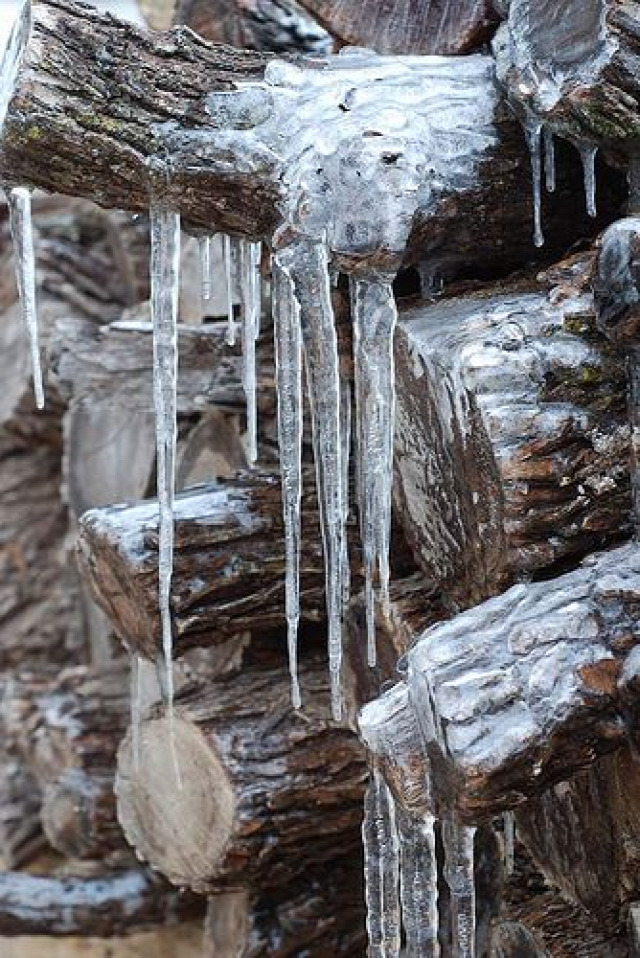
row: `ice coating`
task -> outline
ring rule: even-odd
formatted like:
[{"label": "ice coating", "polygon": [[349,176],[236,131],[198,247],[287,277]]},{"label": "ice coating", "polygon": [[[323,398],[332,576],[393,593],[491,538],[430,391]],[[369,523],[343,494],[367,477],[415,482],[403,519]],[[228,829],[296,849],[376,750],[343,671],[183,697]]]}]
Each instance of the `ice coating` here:
[{"label": "ice coating", "polygon": [[374,583],[377,572],[383,609],[388,605],[389,570],[389,547],[391,520],[391,488],[393,472],[394,388],[393,338],[397,317],[397,311],[390,279],[381,277],[352,278],[352,297],[357,423],[357,479],[361,534],[365,571],[365,590],[369,665],[376,665]]},{"label": "ice coating", "polygon": [[362,830],[365,861],[365,892],[370,958],[393,958],[400,954],[399,850],[399,844],[397,831],[395,802],[380,771],[374,766],[365,797],[364,818]]},{"label": "ice coating", "polygon": [[16,277],[23,318],[29,337],[35,400],[38,409],[44,409],[44,392],[40,353],[36,296],[36,276],[31,207],[31,195],[28,189],[21,187],[11,189],[8,198],[11,230],[13,241]]},{"label": "ice coating", "polygon": [[443,821],[444,873],[451,896],[452,928],[452,950],[456,958],[474,958],[476,951],[475,945],[476,931],[475,870],[474,842],[475,828],[461,825],[452,817]]},{"label": "ice coating", "polygon": [[344,447],[341,425],[341,387],[337,336],[335,328],[326,246],[322,243],[303,241],[278,251],[278,261],[290,277],[299,309],[314,444],[318,498],[324,550],[328,624],[328,643],[333,715],[339,721],[342,715],[341,669],[342,665],[342,622],[345,575],[347,495],[345,484]]},{"label": "ice coating", "polygon": [[400,840],[400,881],[402,912],[402,922],[405,934],[405,958],[438,958],[440,951],[438,936],[438,865],[436,851],[435,826],[437,820],[431,815],[420,818],[410,815],[399,807],[397,811],[398,829]]},{"label": "ice coating", "polygon": [[3,51],[0,63],[0,130],[2,129],[20,65],[23,51],[28,41],[31,25],[31,5],[30,0],[26,0],[19,15],[14,23],[6,46]]},{"label": "ice coating", "polygon": [[177,331],[180,253],[180,215],[158,201],[151,205],[151,302],[153,329],[153,389],[156,431],[157,463],[157,489],[159,512],[159,544],[158,559],[159,605],[161,619],[164,666],[162,686],[163,697],[170,713],[173,706],[173,644],[170,599],[173,567],[175,467],[177,432],[177,380],[178,358]]},{"label": "ice coating", "polygon": [[259,271],[261,252],[261,244],[241,240],[240,245],[240,286],[242,313],[243,386],[247,405],[247,432],[248,460],[250,464],[254,464],[258,458],[257,439],[256,349],[256,345],[260,328],[261,292]]},{"label": "ice coating", "polygon": [[275,348],[279,452],[282,488],[286,567],[285,584],[288,651],[293,708],[301,708],[301,697],[297,671],[297,641],[300,613],[299,574],[300,548],[300,515],[302,484],[301,468],[303,419],[302,414],[302,346],[299,311],[292,282],[285,268],[281,267],[277,255],[272,261],[273,275],[272,296]]}]

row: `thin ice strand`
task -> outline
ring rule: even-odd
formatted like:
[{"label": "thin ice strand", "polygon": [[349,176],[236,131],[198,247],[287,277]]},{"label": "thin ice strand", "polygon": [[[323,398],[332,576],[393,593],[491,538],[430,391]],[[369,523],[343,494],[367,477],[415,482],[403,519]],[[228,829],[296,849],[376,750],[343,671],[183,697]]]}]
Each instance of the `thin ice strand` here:
[{"label": "thin ice strand", "polygon": [[328,265],[328,251],[325,243],[302,239],[280,251],[280,262],[284,262],[293,282],[299,306],[315,455],[316,477],[324,552],[328,629],[328,644],[333,716],[338,722],[342,716],[341,672],[342,668],[342,627],[344,583],[345,529],[344,449],[341,431],[341,387],[337,336],[335,330]]},{"label": "thin ice strand", "polygon": [[453,958],[475,958],[476,919],[475,872],[474,842],[475,838],[475,828],[462,825],[452,816],[443,821],[444,873],[451,896],[452,932],[452,950]]},{"label": "thin ice strand", "polygon": [[414,816],[399,808],[397,814],[400,843],[400,882],[402,909],[402,922],[405,932],[405,958],[438,958],[440,951],[438,936],[439,919],[438,912],[438,867],[435,834],[435,818],[430,815],[423,818]]},{"label": "thin ice strand", "polygon": [[300,521],[302,482],[301,467],[303,420],[302,401],[302,343],[300,325],[300,312],[290,277],[280,264],[276,255],[273,260],[273,279],[272,298],[275,347],[279,450],[285,536],[285,554],[286,562],[285,585],[288,653],[291,682],[292,705],[297,709],[301,707],[301,695],[298,677],[297,650],[300,609],[299,580],[300,550]]},{"label": "thin ice strand", "polygon": [[365,885],[366,917],[369,945],[368,958],[393,958],[400,954],[399,850],[395,803],[386,783],[378,768],[373,768],[365,797],[364,816],[362,829],[365,863]]},{"label": "thin ice strand", "polygon": [[210,300],[212,292],[212,284],[211,280],[212,266],[212,236],[201,236],[198,240],[200,256],[201,284],[202,299],[206,301]]},{"label": "thin ice strand", "polygon": [[369,665],[376,666],[374,580],[377,571],[383,608],[388,609],[389,571],[389,549],[391,518],[391,498],[393,463],[393,442],[395,398],[393,350],[393,337],[397,319],[397,312],[391,282],[378,276],[352,279],[352,294],[357,418],[358,500],[365,570],[365,588]]},{"label": "thin ice strand", "polygon": [[258,455],[257,440],[257,395],[256,372],[256,345],[259,334],[261,301],[259,268],[261,252],[261,244],[241,240],[240,253],[240,269],[242,316],[243,384],[247,407],[247,431],[248,461],[252,466],[257,460]]},{"label": "thin ice strand", "polygon": [[226,286],[227,310],[227,344],[234,347],[236,340],[236,326],[233,301],[234,295],[233,270],[233,259],[231,239],[230,235],[224,234],[222,238],[222,248]]},{"label": "thin ice strand", "polygon": [[530,154],[533,184],[534,226],[534,244],[538,247],[544,246],[544,237],[542,229],[542,171],[541,138],[542,125],[536,121],[530,121],[525,128],[525,133]]},{"label": "thin ice strand", "polygon": [[35,400],[38,409],[43,409],[45,401],[40,353],[36,295],[36,276],[31,207],[31,195],[29,189],[17,187],[10,190],[8,199],[10,216],[10,224],[14,247],[15,270],[22,315],[29,337]]},{"label": "thin ice strand", "polygon": [[545,164],[545,173],[546,189],[548,193],[554,193],[556,189],[556,170],[554,134],[550,127],[545,127],[544,132]]},{"label": "thin ice strand", "polygon": [[588,215],[594,219],[597,215],[596,188],[596,170],[595,166],[598,149],[597,147],[589,144],[580,144],[579,151],[583,166],[585,196]]}]

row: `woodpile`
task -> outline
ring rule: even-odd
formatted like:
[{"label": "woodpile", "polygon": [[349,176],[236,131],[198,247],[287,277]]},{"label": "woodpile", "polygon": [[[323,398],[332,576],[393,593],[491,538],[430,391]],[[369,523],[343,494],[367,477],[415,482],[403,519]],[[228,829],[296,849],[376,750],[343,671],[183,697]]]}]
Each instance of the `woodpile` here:
[{"label": "woodpile", "polygon": [[[4,388],[0,402],[0,728],[0,953],[35,955],[43,935],[70,949],[91,939],[113,939],[114,955],[192,956],[196,931],[211,958],[362,955],[422,958],[631,955],[639,940],[640,788],[635,754],[640,740],[640,553],[637,548],[640,294],[637,136],[640,119],[640,4],[609,0],[413,3],[301,0],[184,0],[147,10],[153,32],[67,0],[36,0],[18,37],[16,71],[0,95],[0,177],[6,189],[24,185],[74,200],[34,194],[38,297],[47,407],[40,413],[33,399],[28,344],[14,287],[8,216],[0,220],[0,306]],[[158,274],[148,281],[149,209],[183,228],[177,339],[176,458],[170,606],[171,666],[158,590],[166,548],[161,481],[169,440],[158,436]],[[391,581],[386,596],[380,532],[370,512],[382,486],[367,438],[389,415],[388,394],[394,404]],[[257,240],[262,330],[256,333],[257,463],[251,463],[246,255]],[[297,339],[279,339],[283,295],[300,330],[310,408],[292,428],[282,417],[285,376],[295,374]],[[291,604],[291,463],[280,457],[288,429],[300,451],[299,615]],[[398,306],[385,361],[394,365],[393,391],[385,394],[378,337],[362,338],[394,308]],[[337,711],[333,587],[343,598],[343,714]],[[200,255],[216,232],[229,238],[213,267],[214,296],[203,293]],[[335,506],[347,531],[339,562],[331,566],[334,531],[327,506]],[[301,710],[292,701],[292,632],[296,631]],[[358,464],[338,475],[351,444]],[[230,345],[228,323],[236,317],[241,335]]]}]

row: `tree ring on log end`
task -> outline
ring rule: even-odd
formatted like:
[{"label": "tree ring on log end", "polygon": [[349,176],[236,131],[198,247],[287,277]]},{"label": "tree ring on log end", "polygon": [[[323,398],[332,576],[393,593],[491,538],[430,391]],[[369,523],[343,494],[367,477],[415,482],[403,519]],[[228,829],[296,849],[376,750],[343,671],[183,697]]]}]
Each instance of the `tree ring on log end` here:
[{"label": "tree ring on log end", "polygon": [[[196,890],[206,888],[206,880],[212,877],[224,857],[233,831],[236,803],[235,795],[230,779],[220,759],[196,725],[175,715],[172,723],[168,717],[155,718],[144,722],[140,728],[138,757],[134,756],[133,737],[130,729],[120,748],[115,788],[118,805],[118,818],[129,842],[143,858],[175,884]],[[177,782],[172,751],[171,734],[178,761],[181,783]]]}]

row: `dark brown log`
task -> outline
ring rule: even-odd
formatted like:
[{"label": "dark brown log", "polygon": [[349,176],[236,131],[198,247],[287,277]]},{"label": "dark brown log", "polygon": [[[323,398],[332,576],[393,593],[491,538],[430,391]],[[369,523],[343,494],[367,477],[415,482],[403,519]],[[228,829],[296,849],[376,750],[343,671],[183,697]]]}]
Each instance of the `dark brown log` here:
[{"label": "dark brown log", "polygon": [[487,289],[405,312],[396,338],[397,416],[394,496],[400,521],[425,576],[459,605],[467,606],[503,589],[511,580],[575,560],[630,530],[629,435],[625,368],[618,353],[596,332],[593,298],[582,290],[576,263],[568,264],[569,280],[556,273],[553,292],[548,295],[537,286]]},{"label": "dark brown log", "polygon": [[297,51],[313,54],[331,53],[333,43],[331,36],[294,0],[193,0],[181,0],[177,5],[173,20],[174,24],[185,24],[209,41],[231,45],[236,48],[284,53]]},{"label": "dark brown log", "polygon": [[621,931],[627,909],[636,894],[637,869],[640,858],[640,766],[628,748],[599,760],[567,781],[563,782],[521,807],[516,813],[518,833],[539,869],[569,902],[580,905],[597,919],[602,929],[613,935]]},{"label": "dark brown log", "polygon": [[[89,197],[103,205],[139,211],[148,209],[150,191],[159,189],[157,158],[171,156],[170,183],[161,178],[164,201],[178,206],[189,228],[271,238],[279,223],[283,200],[291,210],[300,197],[283,194],[287,160],[261,141],[256,129],[216,132],[205,103],[214,90],[229,91],[239,80],[261,81],[268,57],[212,46],[184,29],[156,36],[64,0],[50,0],[33,6],[32,24],[7,111],[0,152],[0,175],[10,180],[34,184],[48,190]],[[434,61],[432,83],[441,84],[442,96],[437,98],[437,125],[442,121],[442,103],[452,94],[462,127],[436,135],[433,162],[451,154],[423,207],[415,212],[407,259],[439,258],[469,267],[494,269],[497,253],[504,270],[533,256],[530,204],[522,202],[522,171],[529,167],[521,131],[495,92],[492,59],[467,58],[456,63],[455,76],[446,61]],[[575,190],[565,190],[561,169],[559,195],[548,219],[549,254],[591,230]],[[351,267],[396,269],[402,254],[395,241],[376,234],[382,225],[376,220],[375,236],[344,251]],[[382,191],[395,165],[389,162],[389,138],[382,136],[366,147],[374,151],[380,175],[369,181]],[[317,120],[324,135],[331,124],[354,123],[354,106],[347,109]],[[372,123],[365,111],[360,129],[349,142],[364,138]],[[327,175],[341,209],[341,183],[332,181],[329,163]],[[286,110],[288,117],[305,108],[288,100]],[[279,95],[276,85],[265,88],[266,100]],[[576,165],[566,173],[573,183],[580,175]],[[467,181],[457,179],[460,168],[472,171]],[[426,105],[426,124],[435,124]],[[358,88],[357,72],[348,81]],[[302,90],[309,87],[302,73]],[[314,60],[313,71],[323,66]],[[408,87],[416,88],[408,74]]]},{"label": "dark brown log", "polygon": [[553,0],[515,0],[510,5],[508,21],[500,30],[494,43],[499,77],[511,102],[525,115],[534,116],[568,139],[634,152],[640,129],[640,56],[638,52],[638,36],[640,29],[640,12],[637,2],[624,3],[617,0],[568,0],[560,6]]},{"label": "dark brown log", "polygon": [[193,895],[168,888],[162,880],[148,869],[139,867],[110,872],[105,869],[95,877],[75,877],[71,875],[47,876],[16,872],[0,873],[0,935],[13,936],[27,935],[111,937],[163,924],[175,924],[201,914],[203,907],[202,900]]},{"label": "dark brown log", "polygon": [[[175,651],[177,657],[192,647],[216,644],[253,629],[263,630],[284,625],[284,553],[280,478],[271,473],[245,473],[214,487],[200,487],[176,498],[176,532],[172,599]],[[82,517],[78,551],[80,566],[96,598],[125,644],[149,658],[156,658],[161,647],[157,597],[157,505],[154,501],[130,506],[93,510]],[[317,509],[311,474],[307,472],[303,505],[303,531],[301,561],[301,614],[308,623],[325,621],[324,570]]]},{"label": "dark brown log", "polygon": [[[353,734],[330,722],[328,682],[325,667],[305,665],[301,670],[304,711],[297,714],[290,705],[289,677],[284,670],[266,672],[246,669],[237,675],[186,690],[177,699],[172,734],[168,717],[148,718],[141,727],[137,770],[130,733],[120,748],[116,786],[119,818],[128,840],[140,855],[172,881],[203,893],[215,894],[240,887],[271,888],[291,881],[308,869],[358,845],[366,771],[361,745]],[[182,781],[179,789],[172,760],[171,733]]]},{"label": "dark brown log", "polygon": [[[637,683],[634,624],[640,598],[639,556],[634,544],[592,558],[583,568],[547,582],[516,586],[508,592],[427,631],[409,653],[409,684],[414,691],[409,710],[405,682],[364,708],[359,725],[369,748],[380,758],[391,786],[399,799],[410,793],[413,810],[427,811],[434,803],[453,801],[464,821],[477,822],[515,806],[593,763],[598,756],[617,750],[626,740],[625,722],[634,728],[628,705]],[[436,795],[431,801],[423,784],[427,759],[432,764]],[[419,745],[419,730],[428,738]]]},{"label": "dark brown log", "polygon": [[343,44],[352,44],[368,47],[386,54],[460,54],[479,48],[487,38],[496,20],[490,0],[456,0],[442,4],[433,1],[403,0],[390,4],[369,0],[301,0],[302,5],[307,9]]},{"label": "dark brown log", "polygon": [[291,958],[300,954],[354,956],[363,956],[366,952],[362,856],[356,851],[347,857],[340,857],[325,866],[312,869],[296,881],[277,890],[270,889],[263,895],[241,891],[210,899],[205,935],[205,958]]}]

